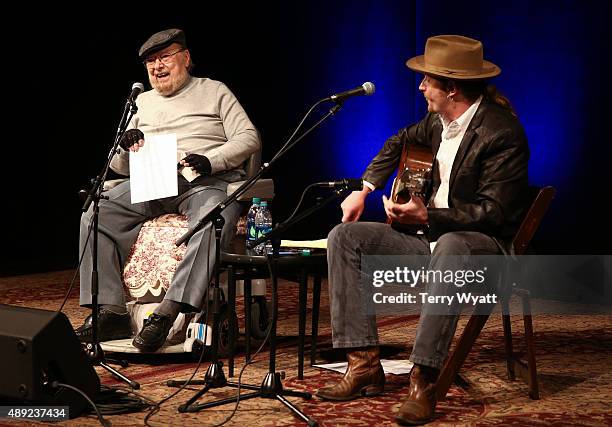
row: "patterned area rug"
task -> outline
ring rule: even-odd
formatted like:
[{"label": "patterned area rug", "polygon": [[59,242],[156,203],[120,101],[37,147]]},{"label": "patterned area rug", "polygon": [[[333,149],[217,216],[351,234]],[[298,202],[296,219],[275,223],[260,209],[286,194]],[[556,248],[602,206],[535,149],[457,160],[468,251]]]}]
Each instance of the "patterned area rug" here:
[{"label": "patterned area rug", "polygon": [[[452,386],[446,400],[438,404],[434,425],[566,425],[601,426],[612,425],[612,317],[605,315],[539,315],[534,318],[536,349],[541,395],[541,400],[529,400],[526,385],[519,381],[508,381],[505,376],[505,363],[503,357],[503,334],[500,316],[492,316],[479,337],[462,370],[467,387]],[[298,398],[288,399],[323,426],[350,426],[395,425],[393,417],[408,390],[408,375],[388,375],[386,391],[383,396],[343,403],[324,402],[314,397],[308,401]],[[280,342],[277,354],[277,370],[286,372],[285,388],[315,392],[320,386],[339,380],[340,374],[311,367],[306,363],[304,381],[297,380],[297,284],[281,282],[278,332]],[[36,308],[57,309],[63,299],[73,272],[68,271],[0,279],[0,303]],[[167,380],[189,378],[198,364],[190,355],[161,355],[145,357],[136,355],[129,358],[130,367],[119,369],[129,377],[141,383],[140,393],[157,402],[175,391],[164,386]],[[227,405],[193,414],[179,414],[176,409],[200,388],[191,386],[164,404],[149,421],[152,426],[212,425],[222,422],[232,411],[235,405]],[[305,425],[294,417],[281,403],[268,399],[257,398],[241,402],[238,411],[227,425],[249,425],[282,426]],[[380,318],[379,325],[384,358],[404,359],[409,356],[418,318],[413,315]],[[342,355],[331,350],[327,288],[323,284],[319,329],[318,362],[337,359]],[[242,379],[244,383],[259,385],[268,369],[268,354],[265,350],[256,359],[256,363],[247,367]],[[64,311],[74,326],[79,326],[90,310],[78,307],[78,285],[71,293]],[[116,426],[143,425],[146,411],[106,417]],[[202,398],[203,402],[234,395],[235,389],[212,389]],[[515,332],[515,348],[520,351],[523,345],[521,340],[522,318],[513,315],[512,325]],[[73,426],[99,425],[95,417],[89,415],[59,424]],[[103,384],[109,386],[122,386],[103,369],[96,368]],[[238,356],[236,374],[244,364],[244,357]],[[202,378],[207,366],[205,362],[195,377]],[[468,322],[466,317],[460,320],[458,331]],[[242,323],[242,304],[238,302],[239,317]],[[17,425],[6,420],[0,420],[0,425]],[[244,335],[238,345],[243,349]]]}]

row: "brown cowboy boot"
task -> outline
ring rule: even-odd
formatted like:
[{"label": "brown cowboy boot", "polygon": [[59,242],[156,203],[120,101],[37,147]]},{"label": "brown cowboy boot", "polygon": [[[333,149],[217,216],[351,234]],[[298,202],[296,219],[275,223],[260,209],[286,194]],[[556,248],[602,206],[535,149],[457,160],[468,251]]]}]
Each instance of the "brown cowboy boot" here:
[{"label": "brown cowboy boot", "polygon": [[419,425],[424,424],[432,420],[435,412],[436,401],[435,392],[435,383],[439,372],[438,369],[415,364],[411,372],[408,398],[401,407],[396,417],[396,422],[401,425]]},{"label": "brown cowboy boot", "polygon": [[372,396],[380,394],[384,392],[385,375],[380,360],[379,347],[366,347],[353,350],[347,353],[348,365],[347,370],[340,382],[332,386],[322,388],[315,394],[320,398],[328,400],[342,401],[351,400],[363,396]]}]

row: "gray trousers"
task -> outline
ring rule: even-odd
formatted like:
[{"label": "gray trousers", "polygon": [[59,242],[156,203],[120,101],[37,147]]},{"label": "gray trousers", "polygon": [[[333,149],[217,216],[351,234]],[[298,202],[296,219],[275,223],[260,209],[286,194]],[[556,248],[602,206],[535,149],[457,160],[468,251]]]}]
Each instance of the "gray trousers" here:
[{"label": "gray trousers", "polygon": [[[132,247],[138,236],[142,224],[147,220],[166,213],[179,213],[187,216],[190,228],[195,225],[208,209],[225,199],[228,182],[213,177],[200,177],[190,183],[179,175],[179,196],[133,204],[130,200],[130,181],[123,182],[106,193],[109,199],[100,201],[99,209],[98,260],[98,273],[99,281],[98,304],[125,305],[125,297],[122,279],[122,270]],[[192,236],[188,242],[185,256],[178,266],[165,297],[170,300],[186,304],[184,310],[199,311],[207,287],[214,272],[215,252],[214,228],[208,223]],[[93,206],[82,215],[80,229],[80,253],[87,244],[80,271],[80,305],[87,306],[92,303],[91,292],[92,252],[93,235],[88,238]],[[222,233],[222,248],[227,246],[233,235],[233,230],[240,212],[240,206],[235,202],[222,213],[225,223]]]},{"label": "gray trousers", "polygon": [[[432,254],[427,239],[423,236],[405,234],[392,229],[389,225],[380,223],[356,222],[339,224],[328,235],[328,248],[329,288],[333,347],[340,348],[374,346],[379,344],[375,314],[367,305],[367,301],[372,301],[373,286],[362,286],[364,273],[361,271],[362,255],[422,255],[428,257],[430,270],[446,271],[464,268],[463,261],[470,262],[463,255],[493,255],[501,253],[495,241],[487,235],[476,232],[454,232],[442,234]],[[455,332],[462,304],[455,300],[449,306],[425,303],[421,306],[421,314],[410,360],[419,364],[437,368],[441,368],[447,356],[450,343]],[[430,295],[435,296],[455,294],[458,289],[454,286],[441,286],[435,283],[428,283],[426,291]]]}]

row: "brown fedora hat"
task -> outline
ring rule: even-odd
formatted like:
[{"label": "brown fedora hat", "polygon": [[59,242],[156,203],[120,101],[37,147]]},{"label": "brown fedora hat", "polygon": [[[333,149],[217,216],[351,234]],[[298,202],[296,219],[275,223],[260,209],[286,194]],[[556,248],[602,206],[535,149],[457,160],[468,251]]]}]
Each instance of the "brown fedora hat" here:
[{"label": "brown fedora hat", "polygon": [[406,63],[407,67],[418,72],[446,78],[462,80],[474,80],[495,77],[501,73],[501,69],[494,64],[483,59],[483,46],[480,41],[459,35],[441,35],[427,38],[424,54],[410,59]]}]

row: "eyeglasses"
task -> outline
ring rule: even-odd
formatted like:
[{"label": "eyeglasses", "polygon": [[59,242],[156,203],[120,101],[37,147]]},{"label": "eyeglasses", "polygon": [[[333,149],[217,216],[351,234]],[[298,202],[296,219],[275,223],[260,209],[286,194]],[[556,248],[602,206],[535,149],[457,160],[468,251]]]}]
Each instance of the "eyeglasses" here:
[{"label": "eyeglasses", "polygon": [[184,49],[180,49],[176,51],[171,53],[165,53],[160,55],[147,57],[143,62],[146,67],[153,67],[158,59],[165,65],[167,65],[171,63],[172,59],[173,56],[180,52],[186,50]]}]

